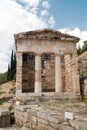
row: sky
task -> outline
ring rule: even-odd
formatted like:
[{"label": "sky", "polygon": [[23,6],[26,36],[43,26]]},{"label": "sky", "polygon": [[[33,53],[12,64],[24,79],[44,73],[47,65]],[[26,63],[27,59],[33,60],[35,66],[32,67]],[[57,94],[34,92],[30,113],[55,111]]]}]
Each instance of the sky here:
[{"label": "sky", "polygon": [[67,33],[71,35],[79,37],[81,39],[79,43],[77,43],[81,46],[83,45],[83,41],[87,40],[87,13],[86,15],[87,9],[87,0],[0,0],[0,73],[6,72],[8,67],[8,63],[10,62],[10,57],[12,49],[16,48],[15,47],[14,38],[14,34],[21,32],[45,28],[52,28],[60,31],[64,33]]}]

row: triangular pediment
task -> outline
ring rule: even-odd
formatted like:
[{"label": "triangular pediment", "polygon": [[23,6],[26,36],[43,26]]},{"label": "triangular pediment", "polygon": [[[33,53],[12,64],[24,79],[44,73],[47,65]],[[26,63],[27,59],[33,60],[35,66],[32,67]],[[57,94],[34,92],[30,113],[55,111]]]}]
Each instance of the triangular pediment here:
[{"label": "triangular pediment", "polygon": [[48,28],[39,30],[31,31],[20,33],[15,35],[15,39],[19,39],[22,38],[27,39],[25,38],[30,39],[47,39],[50,40],[48,39],[53,40],[60,40],[73,41],[78,42],[80,39],[74,36],[70,36],[72,35],[62,33],[59,31]]}]

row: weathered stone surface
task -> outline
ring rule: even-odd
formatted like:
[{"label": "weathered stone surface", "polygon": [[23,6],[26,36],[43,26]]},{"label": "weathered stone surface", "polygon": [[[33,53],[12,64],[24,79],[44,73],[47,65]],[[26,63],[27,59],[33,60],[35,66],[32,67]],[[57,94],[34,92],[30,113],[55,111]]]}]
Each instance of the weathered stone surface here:
[{"label": "weathered stone surface", "polygon": [[75,129],[71,126],[64,125],[60,125],[59,128],[59,130],[73,130]]},{"label": "weathered stone surface", "polygon": [[23,127],[19,130],[30,130],[26,127]]},{"label": "weathered stone surface", "polygon": [[0,126],[1,128],[10,126],[11,125],[10,112],[8,109],[0,109]]},{"label": "weathered stone surface", "polygon": [[74,130],[87,130],[87,122],[79,121],[74,121],[71,120],[69,121],[71,125],[72,126],[76,129]]},{"label": "weathered stone surface", "polygon": [[7,109],[0,109],[0,116],[10,115],[10,111]]},{"label": "weathered stone surface", "polygon": [[[30,129],[31,130],[33,129],[31,128],[38,130],[86,130],[87,128],[87,116],[86,112],[87,106],[85,103],[80,103],[80,104],[74,103],[74,107],[73,104],[70,105],[70,103],[66,104],[62,104],[61,106],[60,102],[58,105],[56,101],[56,105],[55,107],[50,104],[51,108],[52,109],[48,109],[49,105],[45,107],[42,106],[42,107],[38,105],[26,105],[16,106],[15,109],[16,124],[21,125],[19,126],[24,126]],[[73,111],[73,109],[78,108],[79,111],[75,111],[74,114],[75,115],[73,120],[67,119],[65,119],[64,114],[66,109],[67,110]],[[83,112],[84,110],[84,114],[80,114]],[[68,105],[69,105],[71,106],[69,107]],[[81,106],[79,105],[81,104]]]}]

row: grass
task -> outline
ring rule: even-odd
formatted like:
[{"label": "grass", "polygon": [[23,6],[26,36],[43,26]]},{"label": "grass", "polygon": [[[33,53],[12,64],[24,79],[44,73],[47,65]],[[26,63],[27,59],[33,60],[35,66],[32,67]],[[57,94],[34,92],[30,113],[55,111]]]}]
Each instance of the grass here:
[{"label": "grass", "polygon": [[85,97],[81,98],[81,102],[85,103],[86,105],[87,103],[87,98],[83,98]]},{"label": "grass", "polygon": [[4,104],[3,103],[3,101],[0,101],[0,105]]}]

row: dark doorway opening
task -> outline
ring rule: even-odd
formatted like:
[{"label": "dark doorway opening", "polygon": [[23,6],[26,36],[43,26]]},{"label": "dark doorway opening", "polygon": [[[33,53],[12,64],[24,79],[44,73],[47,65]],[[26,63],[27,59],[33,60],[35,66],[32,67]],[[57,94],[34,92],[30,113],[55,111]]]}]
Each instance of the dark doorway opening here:
[{"label": "dark doorway opening", "polygon": [[22,58],[23,62],[23,66],[22,69],[23,67],[22,74],[22,92],[27,92],[25,93],[30,92],[34,92],[34,88],[35,76],[35,55],[31,53],[24,53]]},{"label": "dark doorway opening", "polygon": [[55,61],[54,54],[43,54],[41,58],[42,67],[40,68],[42,68],[41,71],[42,87],[42,91],[45,92],[54,92],[55,90],[55,63],[54,59]]}]

